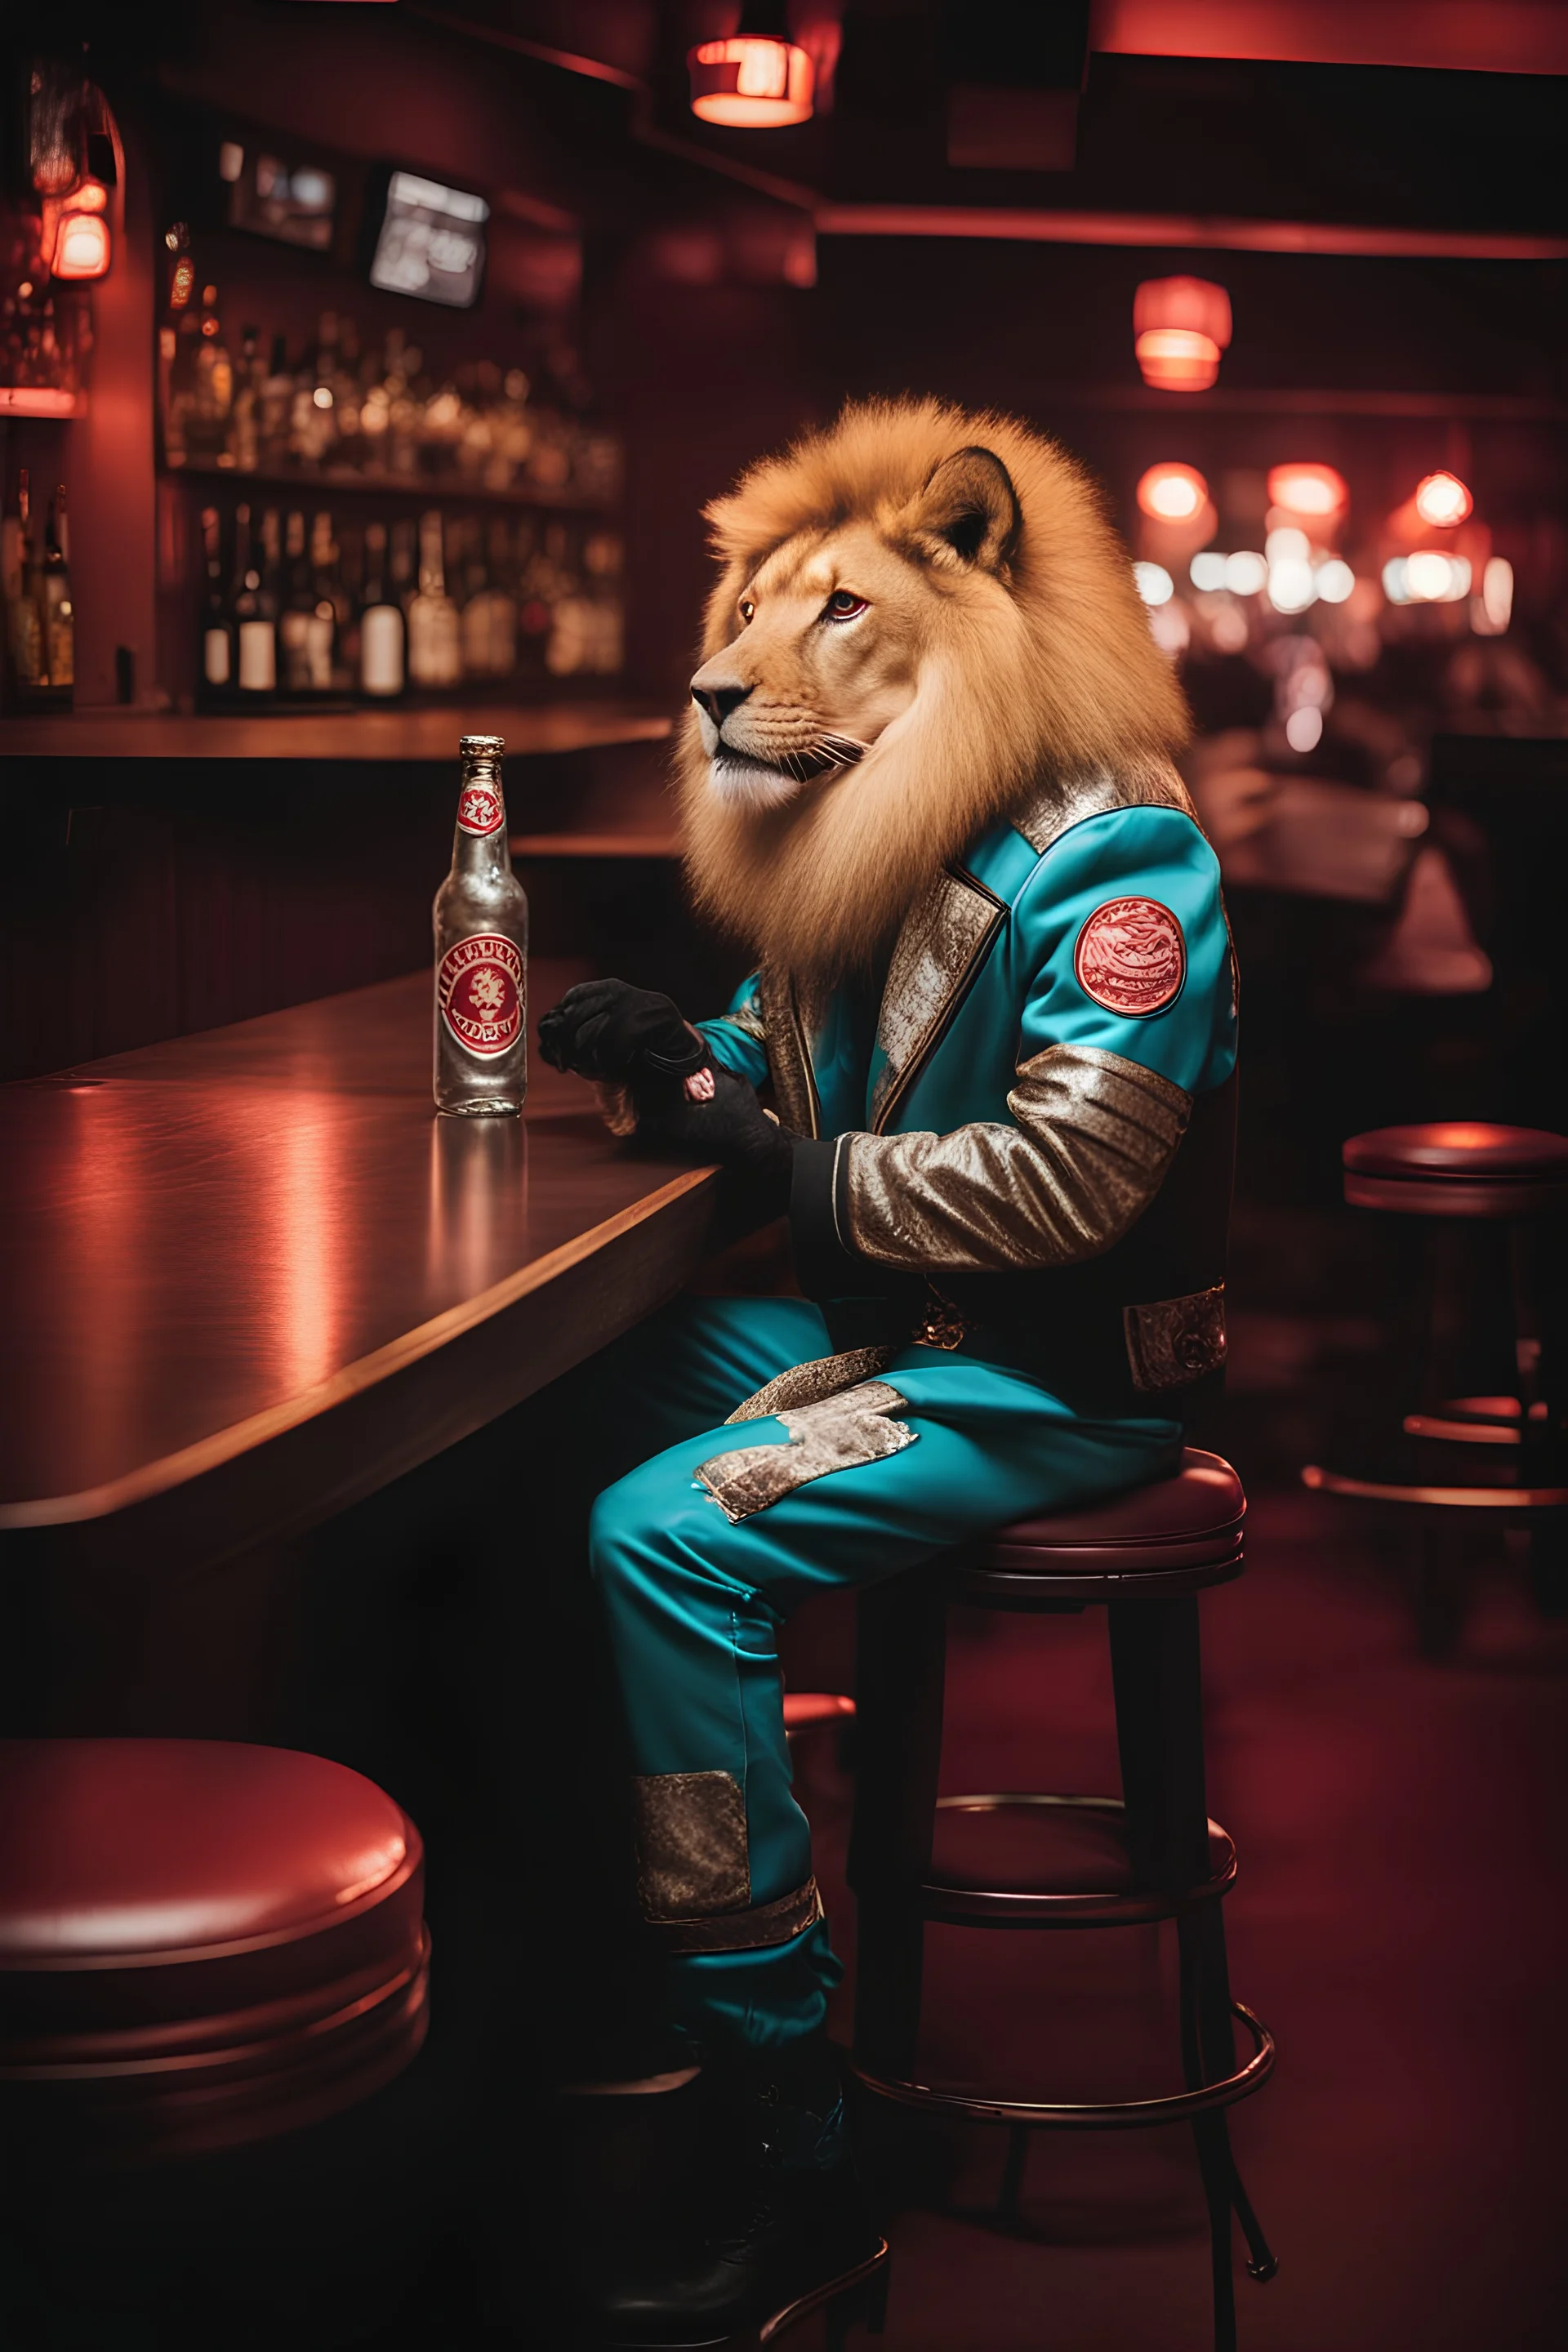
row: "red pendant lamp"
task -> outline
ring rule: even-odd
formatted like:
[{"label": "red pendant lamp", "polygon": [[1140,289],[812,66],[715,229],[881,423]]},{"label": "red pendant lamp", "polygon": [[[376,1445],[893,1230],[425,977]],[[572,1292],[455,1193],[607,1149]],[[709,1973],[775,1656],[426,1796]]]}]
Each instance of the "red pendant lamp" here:
[{"label": "red pendant lamp", "polygon": [[783,8],[752,2],[742,10],[739,29],[732,37],[700,43],[688,53],[691,110],[700,120],[733,128],[765,129],[801,123],[810,119],[814,110],[815,68],[809,54],[789,37]]},{"label": "red pendant lamp", "polygon": [[1232,313],[1227,291],[1217,284],[1189,277],[1174,277],[1140,284],[1134,299],[1135,352],[1144,382],[1152,388],[1177,393],[1207,390],[1216,381],[1221,355],[1232,338]]}]

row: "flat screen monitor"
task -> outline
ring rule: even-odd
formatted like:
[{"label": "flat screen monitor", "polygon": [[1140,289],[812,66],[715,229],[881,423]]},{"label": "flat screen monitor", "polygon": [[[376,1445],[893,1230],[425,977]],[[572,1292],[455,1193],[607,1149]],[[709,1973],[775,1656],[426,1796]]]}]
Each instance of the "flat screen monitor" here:
[{"label": "flat screen monitor", "polygon": [[230,220],[234,226],[288,243],[322,252],[329,250],[332,242],[339,191],[335,173],[315,163],[287,160],[263,152],[247,152],[235,142],[226,142],[220,152],[219,174],[231,183]]},{"label": "flat screen monitor", "polygon": [[485,225],[490,210],[479,196],[442,185],[422,176],[400,170],[392,172],[370,268],[371,282],[378,288],[449,307],[471,309],[479,299],[485,257]]}]

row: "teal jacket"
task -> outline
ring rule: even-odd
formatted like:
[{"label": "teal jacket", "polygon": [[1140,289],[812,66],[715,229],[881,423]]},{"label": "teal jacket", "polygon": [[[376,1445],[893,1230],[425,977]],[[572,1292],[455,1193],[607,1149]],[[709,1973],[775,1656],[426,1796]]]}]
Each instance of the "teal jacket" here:
[{"label": "teal jacket", "polygon": [[1224,1251],[1230,1188],[1237,1029],[1234,969],[1216,863],[1173,768],[1152,762],[1053,787],[984,835],[933,884],[902,925],[879,995],[850,983],[816,1004],[783,973],[754,972],[721,1017],[700,1024],[716,1060],[772,1095],[782,1121],[798,1136],[791,1225],[802,1289],[824,1302],[840,1344],[899,1334],[1034,1370],[1090,1409],[1128,1406],[1213,1372],[1224,1358]]}]

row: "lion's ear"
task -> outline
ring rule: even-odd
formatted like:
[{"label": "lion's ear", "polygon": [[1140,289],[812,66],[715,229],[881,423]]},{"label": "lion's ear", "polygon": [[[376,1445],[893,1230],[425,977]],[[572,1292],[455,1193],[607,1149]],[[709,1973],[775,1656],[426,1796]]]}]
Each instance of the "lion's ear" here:
[{"label": "lion's ear", "polygon": [[990,451],[978,446],[965,447],[940,463],[929,478],[910,515],[915,541],[928,555],[944,562],[958,562],[998,572],[1014,551],[1021,524],[1021,510],[1007,467]]}]

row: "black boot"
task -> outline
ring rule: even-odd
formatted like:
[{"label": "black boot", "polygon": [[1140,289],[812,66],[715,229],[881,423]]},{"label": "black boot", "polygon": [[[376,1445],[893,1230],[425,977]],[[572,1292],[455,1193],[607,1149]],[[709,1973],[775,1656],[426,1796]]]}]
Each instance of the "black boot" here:
[{"label": "black boot", "polygon": [[832,2303],[842,2319],[864,2315],[879,2331],[885,2294],[886,2245],[868,2221],[850,2159],[838,2071],[824,2035],[788,2050],[753,2054],[725,2085],[735,2145],[723,2188],[714,2195],[711,2222],[696,2243],[607,2284],[597,2302],[605,2341],[631,2347],[708,2347],[724,2344],[742,2330],[757,2330],[765,2343],[809,2312]]}]

